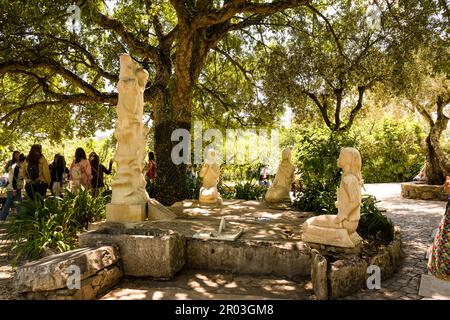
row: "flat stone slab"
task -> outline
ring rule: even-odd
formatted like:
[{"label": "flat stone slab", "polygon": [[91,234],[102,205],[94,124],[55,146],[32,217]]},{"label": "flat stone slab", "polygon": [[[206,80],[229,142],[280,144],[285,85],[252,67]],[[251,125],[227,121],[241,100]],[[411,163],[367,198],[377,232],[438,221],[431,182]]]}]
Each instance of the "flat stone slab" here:
[{"label": "flat stone slab", "polygon": [[445,281],[437,278],[432,275],[422,275],[419,290],[419,295],[429,298],[443,300],[450,300],[450,281]]},{"label": "flat stone slab", "polygon": [[15,283],[18,292],[50,291],[60,289],[67,288],[68,280],[70,276],[74,274],[73,267],[78,267],[80,271],[81,280],[84,280],[96,274],[101,270],[109,267],[117,263],[119,258],[119,254],[116,248],[112,246],[104,246],[97,248],[82,248],[50,256],[24,265],[17,269]]}]

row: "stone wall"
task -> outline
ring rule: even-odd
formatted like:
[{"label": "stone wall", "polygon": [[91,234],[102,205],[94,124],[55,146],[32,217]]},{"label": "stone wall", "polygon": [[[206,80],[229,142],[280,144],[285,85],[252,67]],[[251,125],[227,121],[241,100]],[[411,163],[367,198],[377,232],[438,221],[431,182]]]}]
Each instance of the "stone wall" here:
[{"label": "stone wall", "polygon": [[425,200],[446,201],[448,196],[445,192],[442,185],[429,185],[421,183],[411,182],[406,183],[401,183],[401,195],[403,198]]},{"label": "stone wall", "polygon": [[381,280],[385,280],[392,276],[399,265],[401,260],[401,236],[400,229],[396,226],[393,242],[375,256],[367,258],[363,258],[359,255],[324,256],[316,249],[312,249],[311,270],[311,275],[314,291],[318,299],[324,300],[329,299],[337,299],[351,294],[367,286],[367,278],[371,275],[368,272],[368,267],[372,265],[379,266],[381,273]]},{"label": "stone wall", "polygon": [[187,247],[187,267],[194,269],[217,270],[222,270],[245,274],[267,274],[283,276],[305,276],[310,274],[311,260],[310,248],[306,246],[303,242],[288,242],[282,243],[258,241],[248,241],[240,240],[231,242],[229,241],[220,241],[189,239]]}]

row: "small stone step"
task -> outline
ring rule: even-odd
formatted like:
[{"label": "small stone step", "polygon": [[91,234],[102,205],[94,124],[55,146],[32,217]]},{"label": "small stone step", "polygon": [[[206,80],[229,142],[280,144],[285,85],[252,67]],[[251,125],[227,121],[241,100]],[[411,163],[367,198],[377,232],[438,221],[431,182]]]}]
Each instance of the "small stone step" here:
[{"label": "small stone step", "polygon": [[419,290],[419,295],[429,298],[443,300],[450,300],[450,281],[445,281],[437,278],[432,275],[426,275],[422,275]]}]

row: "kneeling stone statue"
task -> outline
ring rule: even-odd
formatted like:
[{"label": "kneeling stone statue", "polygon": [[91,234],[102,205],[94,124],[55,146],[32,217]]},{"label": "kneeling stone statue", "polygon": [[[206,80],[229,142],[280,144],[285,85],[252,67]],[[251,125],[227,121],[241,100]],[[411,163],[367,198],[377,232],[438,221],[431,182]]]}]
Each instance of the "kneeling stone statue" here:
[{"label": "kneeling stone statue", "polygon": [[340,154],[337,165],[343,169],[343,175],[337,193],[337,199],[336,206],[338,210],[337,215],[323,215],[310,218],[304,222],[303,226],[302,241],[306,242],[323,244],[338,247],[353,248],[360,243],[362,239],[356,232],[360,218],[361,194],[361,187],[363,183],[361,172],[361,157],[357,149],[351,148],[342,148]]},{"label": "kneeling stone statue", "polygon": [[200,172],[200,176],[203,180],[203,184],[200,190],[199,199],[200,204],[214,205],[218,205],[222,204],[222,198],[221,198],[217,188],[217,185],[220,174],[220,168],[217,162],[216,157],[216,153],[214,149],[208,149],[207,157],[203,164]]},{"label": "kneeling stone statue", "polygon": [[291,156],[291,150],[287,148],[282,151],[282,159],[277,171],[275,178],[272,184],[266,193],[265,200],[270,203],[274,203],[291,202],[290,194],[289,194],[292,183],[294,179],[294,174],[295,168],[292,163]]}]

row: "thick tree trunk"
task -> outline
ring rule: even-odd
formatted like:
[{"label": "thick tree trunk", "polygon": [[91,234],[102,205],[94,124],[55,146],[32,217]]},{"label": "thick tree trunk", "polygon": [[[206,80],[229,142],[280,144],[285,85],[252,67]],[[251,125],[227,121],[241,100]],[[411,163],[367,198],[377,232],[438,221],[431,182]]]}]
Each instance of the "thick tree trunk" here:
[{"label": "thick tree trunk", "polygon": [[185,164],[175,165],[171,158],[172,149],[178,142],[171,142],[171,134],[176,129],[185,129],[190,130],[190,123],[171,121],[166,119],[160,122],[155,120],[155,153],[157,156],[156,182],[157,186],[157,200],[166,205],[170,205],[187,197],[186,178],[186,168]]},{"label": "thick tree trunk", "polygon": [[427,156],[427,160],[426,171],[427,183],[433,185],[438,185],[443,184],[445,179],[445,175],[441,167],[440,162],[433,143],[431,141],[431,133],[426,137]]},{"label": "thick tree trunk", "polygon": [[444,100],[440,95],[437,99],[437,117],[436,122],[432,120],[430,115],[425,112],[423,108],[419,108],[419,110],[423,116],[427,119],[430,125],[430,132],[426,139],[427,155],[427,165],[426,167],[427,183],[434,185],[440,185],[444,183],[446,176],[450,175],[450,164],[449,160],[440,147],[439,142],[442,134],[447,128],[449,118],[444,113],[444,106],[449,102]]},{"label": "thick tree trunk", "polygon": [[446,128],[446,123],[449,121],[445,121],[445,126],[438,126],[436,123],[430,130],[430,132],[426,139],[427,155],[427,164],[426,168],[427,182],[428,184],[437,185],[443,184],[445,180],[446,176],[450,176],[450,164],[447,158],[444,154],[439,145],[439,140],[442,133]]},{"label": "thick tree trunk", "polygon": [[[190,81],[178,81],[178,83],[173,85],[168,85],[166,90],[162,92],[155,101],[154,110],[154,134],[155,152],[157,164],[156,176],[157,192],[156,199],[165,205],[171,205],[176,202],[186,199],[188,196],[186,167],[185,163],[176,165],[171,157],[173,149],[180,141],[171,141],[172,132],[177,129],[185,129],[190,131],[191,123],[192,86]],[[174,83],[173,78],[170,83]]]}]

